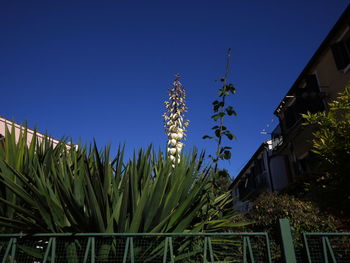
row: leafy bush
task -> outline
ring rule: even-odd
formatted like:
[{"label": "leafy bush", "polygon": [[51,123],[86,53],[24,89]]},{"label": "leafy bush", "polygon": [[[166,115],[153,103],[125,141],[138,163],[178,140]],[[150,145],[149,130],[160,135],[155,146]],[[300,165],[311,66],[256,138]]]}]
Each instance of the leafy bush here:
[{"label": "leafy bush", "polygon": [[270,237],[270,246],[273,258],[275,260],[279,262],[282,256],[281,249],[279,223],[279,219],[286,218],[289,220],[296,248],[296,254],[301,257],[302,235],[303,232],[313,232],[334,231],[336,230],[334,218],[323,214],[310,202],[299,200],[292,196],[284,194],[270,193],[263,193],[257,199],[253,208],[246,216],[246,220],[252,221],[252,224],[248,228],[248,230],[256,232],[268,232]]},{"label": "leafy bush", "polygon": [[254,206],[247,216],[249,218],[254,221],[251,227],[256,231],[268,231],[273,239],[278,241],[280,236],[278,223],[280,218],[286,218],[289,220],[293,234],[295,235],[296,241],[300,244],[302,232],[311,232],[334,231],[336,230],[335,223],[335,219],[331,216],[322,214],[318,208],[310,202],[299,200],[294,197],[285,194],[267,193],[263,193],[256,201]]}]

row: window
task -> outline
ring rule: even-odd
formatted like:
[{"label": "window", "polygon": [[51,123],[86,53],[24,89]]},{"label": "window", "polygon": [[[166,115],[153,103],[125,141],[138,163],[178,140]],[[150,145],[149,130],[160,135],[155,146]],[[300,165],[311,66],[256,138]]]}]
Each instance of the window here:
[{"label": "window", "polygon": [[313,74],[305,76],[305,85],[296,89],[293,102],[289,105],[285,111],[285,123],[287,130],[292,127],[293,127],[295,123],[301,119],[301,114],[304,114],[309,111],[312,113],[323,111],[325,109],[323,99],[323,95],[320,91],[316,75]]},{"label": "window", "polygon": [[346,68],[350,63],[350,35],[348,32],[342,40],[337,42],[331,46],[332,51],[335,61],[338,70],[342,70]]}]

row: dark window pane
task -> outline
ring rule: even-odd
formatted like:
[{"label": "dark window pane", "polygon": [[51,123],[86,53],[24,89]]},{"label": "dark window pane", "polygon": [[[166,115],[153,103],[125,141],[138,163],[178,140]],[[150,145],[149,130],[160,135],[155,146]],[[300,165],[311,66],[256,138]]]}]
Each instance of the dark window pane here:
[{"label": "dark window pane", "polygon": [[331,46],[331,47],[336,64],[337,68],[340,70],[345,68],[350,62],[350,57],[348,52],[347,51],[345,42],[341,41],[342,42],[338,42]]}]

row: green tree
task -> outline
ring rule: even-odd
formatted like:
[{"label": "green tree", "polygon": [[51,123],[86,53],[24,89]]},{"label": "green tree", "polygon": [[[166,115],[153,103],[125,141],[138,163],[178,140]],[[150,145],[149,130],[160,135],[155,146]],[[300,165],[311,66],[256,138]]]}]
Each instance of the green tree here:
[{"label": "green tree", "polygon": [[320,173],[309,185],[311,195],[320,201],[324,206],[348,215],[350,215],[350,192],[349,188],[350,182],[350,134],[350,85],[347,85],[344,91],[340,93],[338,98],[329,103],[329,111],[326,111],[313,114],[309,113],[302,115],[305,120],[304,125],[310,126],[314,129],[312,142],[313,146],[312,150],[319,158],[321,162]]}]

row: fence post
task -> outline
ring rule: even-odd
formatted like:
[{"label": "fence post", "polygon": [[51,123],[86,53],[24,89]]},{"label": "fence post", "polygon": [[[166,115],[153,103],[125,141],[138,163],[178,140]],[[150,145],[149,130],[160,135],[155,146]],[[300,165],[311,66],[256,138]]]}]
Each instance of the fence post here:
[{"label": "fence post", "polygon": [[282,247],[284,258],[286,263],[296,263],[296,257],[294,247],[291,230],[290,225],[288,219],[279,219],[279,224],[281,237]]}]

